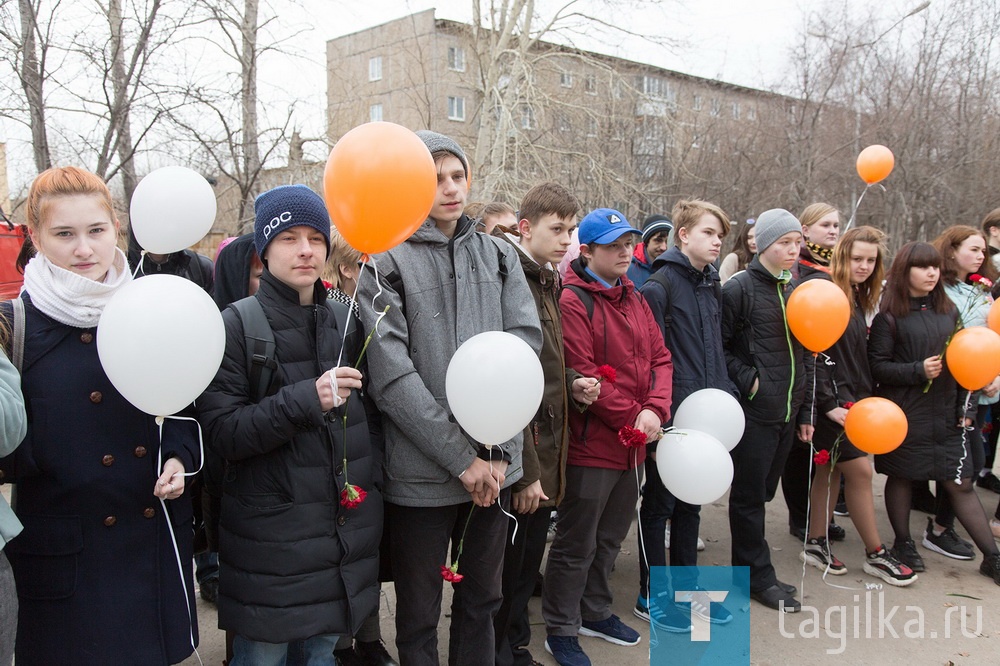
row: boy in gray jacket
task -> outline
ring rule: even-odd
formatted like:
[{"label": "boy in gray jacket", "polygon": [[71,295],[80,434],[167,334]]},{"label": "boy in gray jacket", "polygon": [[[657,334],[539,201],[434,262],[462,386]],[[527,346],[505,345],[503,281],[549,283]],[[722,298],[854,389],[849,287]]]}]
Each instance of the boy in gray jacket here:
[{"label": "boy in gray jacket", "polygon": [[505,331],[519,336],[538,353],[542,342],[538,316],[515,250],[501,240],[478,233],[464,211],[468,187],[468,160],[454,140],[430,131],[417,132],[433,156],[438,174],[437,194],[429,217],[406,242],[374,258],[380,284],[362,274],[358,297],[364,326],[371,330],[385,305],[390,306],[368,353],[370,393],[382,410],[386,445],[384,490],[390,556],[397,599],[397,646],[401,663],[438,665],[437,634],[442,595],[442,571],[465,533],[459,573],[464,579],[455,584],[448,660],[453,664],[493,666],[493,619],[501,602],[501,577],[507,517],[499,509],[510,505],[510,486],[521,477],[521,434],[493,450],[471,440],[454,421],[445,396],[445,377],[449,361],[462,342],[485,331]]}]

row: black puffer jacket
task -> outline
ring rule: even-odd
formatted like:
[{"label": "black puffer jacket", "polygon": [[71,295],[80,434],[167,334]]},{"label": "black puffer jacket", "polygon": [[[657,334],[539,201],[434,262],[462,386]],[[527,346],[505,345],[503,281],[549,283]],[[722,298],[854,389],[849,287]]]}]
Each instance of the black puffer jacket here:
[{"label": "black puffer jacket", "polygon": [[923,359],[940,354],[946,339],[954,331],[957,311],[944,314],[929,309],[928,298],[911,298],[911,310],[907,316],[898,319],[879,312],[873,321],[868,344],[868,356],[873,378],[876,383],[875,394],[893,401],[904,411],[908,422],[907,434],[901,446],[891,453],[875,456],[875,467],[879,473],[916,480],[967,478],[972,476],[972,460],[967,444],[963,447],[962,431],[958,426],[961,417],[974,415],[977,405],[973,399],[969,413],[963,412],[967,392],[958,386],[946,364],[927,392],[922,392],[927,379],[923,369]]},{"label": "black puffer jacket", "polygon": [[[809,409],[799,414],[801,405],[810,403],[806,394],[807,380],[804,348],[793,336],[787,324],[785,304],[792,289],[791,284],[783,284],[760,264],[756,256],[746,270],[733,276],[723,287],[722,339],[729,375],[739,391],[741,402],[747,417],[762,425],[786,422],[810,423]],[[759,378],[758,391],[751,396],[753,384]]]},{"label": "black puffer jacket", "polygon": [[[728,374],[721,336],[722,305],[717,295],[719,276],[715,268],[709,264],[703,271],[697,271],[679,248],[672,247],[654,261],[654,272],[664,274],[671,288],[669,299],[661,283],[649,278],[640,288],[640,292],[647,302],[660,329],[664,332],[664,314],[671,315],[670,335],[663,338],[671,353],[673,362],[673,387],[671,413],[691,394],[704,388],[718,388],[738,397],[739,393]],[[669,304],[670,312],[664,313]]]},{"label": "black puffer jacket", "polygon": [[[221,571],[218,626],[257,641],[282,643],[323,634],[353,634],[378,604],[378,551],[382,525],[382,500],[376,487],[377,461],[362,400],[355,392],[347,404],[346,453],[348,464],[345,470],[343,407],[323,414],[314,383],[321,373],[336,365],[341,337],[332,312],[325,305],[325,289],[317,281],[313,306],[299,306],[297,293],[265,271],[257,294],[275,336],[279,389],[255,404],[251,402],[244,334],[241,322],[233,309],[223,312],[227,335],[226,353],[218,374],[199,402],[214,451],[228,462],[223,488],[220,540]],[[346,479],[369,492],[362,505],[346,510],[338,500]],[[351,364],[360,352],[360,334],[349,335],[343,363]]]}]

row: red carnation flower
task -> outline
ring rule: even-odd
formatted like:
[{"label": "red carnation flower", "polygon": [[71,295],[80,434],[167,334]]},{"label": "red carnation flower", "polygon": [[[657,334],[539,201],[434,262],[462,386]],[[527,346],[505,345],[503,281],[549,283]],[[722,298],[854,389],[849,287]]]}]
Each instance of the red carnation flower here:
[{"label": "red carnation flower", "polygon": [[829,451],[825,450],[821,450],[816,452],[814,456],[814,463],[818,465],[827,465],[830,461],[830,455]]},{"label": "red carnation flower", "polygon": [[441,575],[445,581],[453,583],[458,583],[462,581],[464,577],[463,575],[457,573],[458,563],[456,562],[450,567],[443,565],[441,567]]},{"label": "red carnation flower", "polygon": [[973,283],[977,283],[988,289],[992,288],[993,284],[989,279],[977,273],[974,273],[969,276],[969,281]]},{"label": "red carnation flower", "polygon": [[642,431],[629,425],[625,425],[619,430],[618,437],[620,442],[627,448],[635,448],[640,447],[646,444],[647,440],[646,434]]},{"label": "red carnation flower", "polygon": [[615,368],[606,364],[600,366],[597,368],[598,382],[607,381],[610,385],[615,383],[617,374]]},{"label": "red carnation flower", "polygon": [[345,484],[340,497],[340,501],[341,505],[348,509],[353,509],[360,505],[365,499],[367,494],[365,490],[353,484]]}]

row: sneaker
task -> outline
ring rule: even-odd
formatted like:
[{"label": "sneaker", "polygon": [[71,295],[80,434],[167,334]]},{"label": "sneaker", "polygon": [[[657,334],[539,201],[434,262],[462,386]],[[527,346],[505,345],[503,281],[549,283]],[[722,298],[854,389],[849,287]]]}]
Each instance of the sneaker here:
[{"label": "sneaker", "polygon": [[545,650],[552,655],[560,666],[591,666],[591,662],[579,644],[578,638],[574,636],[557,636],[549,635],[546,639],[544,644]]},{"label": "sneaker", "polygon": [[918,552],[912,539],[907,539],[903,541],[897,541],[891,550],[891,554],[899,561],[906,565],[914,572],[924,572],[926,569],[924,562]]},{"label": "sneaker", "polygon": [[690,612],[702,619],[714,624],[726,624],[734,619],[732,613],[719,602],[713,602],[704,590],[699,587],[696,591],[687,593],[679,600],[675,600],[682,613],[686,613],[688,609],[680,604],[690,604]]},{"label": "sneaker", "polygon": [[850,516],[847,506],[846,501],[841,497],[836,504],[833,512],[835,516],[846,517]]},{"label": "sneaker", "polygon": [[991,491],[995,493],[1000,493],[1000,479],[991,473],[987,472],[986,474],[979,477],[976,481],[976,485],[980,487]]},{"label": "sneaker", "polygon": [[583,621],[582,625],[578,632],[581,635],[601,638],[616,645],[629,646],[638,644],[641,638],[638,632],[624,624],[617,615],[612,614],[606,619],[595,622]]},{"label": "sneaker", "polygon": [[755,592],[751,591],[751,598],[770,608],[786,613],[793,613],[800,612],[801,608],[800,602],[787,592],[786,588],[777,584],[763,590]]},{"label": "sneaker", "polygon": [[[665,536],[665,548],[669,550],[670,546],[671,538],[671,525],[669,521],[666,525]],[[706,547],[705,543],[702,538],[698,537],[697,542],[697,551],[704,551]]]},{"label": "sneaker", "polygon": [[974,551],[962,541],[952,527],[947,528],[939,535],[934,534],[934,518],[928,518],[928,525],[923,538],[922,545],[930,550],[958,560],[971,560],[975,558]]},{"label": "sneaker", "polygon": [[846,530],[841,526],[832,521],[828,527],[827,533],[830,541],[844,541],[846,538]]},{"label": "sneaker", "polygon": [[199,584],[201,598],[208,603],[216,604],[217,602],[219,590],[219,577],[211,577]]},{"label": "sneaker", "polygon": [[633,611],[634,615],[666,631],[674,633],[683,633],[690,632],[692,628],[690,621],[690,616],[683,613],[670,601],[666,593],[662,593],[655,598],[652,604],[648,604],[645,598],[639,597]]},{"label": "sneaker", "polygon": [[918,576],[907,566],[898,560],[882,545],[877,552],[867,554],[863,567],[864,573],[880,578],[891,585],[905,587],[917,580]]},{"label": "sneaker", "polygon": [[809,564],[827,573],[834,575],[842,575],[847,573],[847,567],[833,555],[828,542],[825,537],[809,539],[800,555],[800,559]]},{"label": "sneaker", "polygon": [[365,666],[399,666],[388,652],[383,641],[379,640],[373,641],[355,641],[355,652],[361,659]]},{"label": "sneaker", "polygon": [[984,575],[993,579],[996,584],[1000,586],[1000,554],[995,554],[985,557],[980,567],[980,572]]}]

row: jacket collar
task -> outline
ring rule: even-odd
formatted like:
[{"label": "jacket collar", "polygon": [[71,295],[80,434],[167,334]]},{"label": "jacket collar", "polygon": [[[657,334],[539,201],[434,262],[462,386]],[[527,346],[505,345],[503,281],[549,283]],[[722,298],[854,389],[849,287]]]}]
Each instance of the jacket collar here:
[{"label": "jacket collar", "polygon": [[476,233],[474,222],[464,213],[457,222],[455,232],[451,240],[438,229],[433,219],[427,218],[407,241],[425,243],[437,245],[447,245],[457,242]]},{"label": "jacket collar", "polygon": [[[274,276],[265,267],[260,280],[260,286],[257,293],[262,302],[278,306],[299,305],[299,295],[297,291]],[[324,306],[327,296],[326,289],[321,280],[317,280],[314,285],[313,305]]]}]

